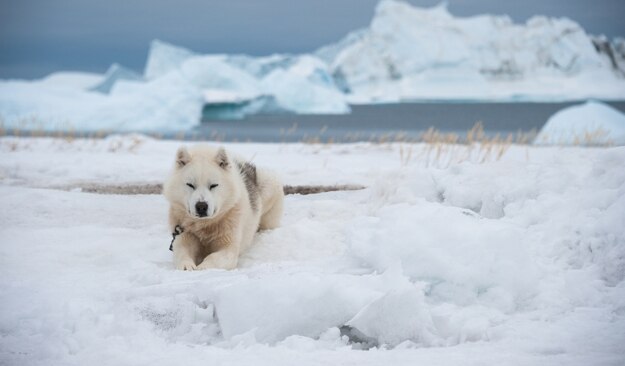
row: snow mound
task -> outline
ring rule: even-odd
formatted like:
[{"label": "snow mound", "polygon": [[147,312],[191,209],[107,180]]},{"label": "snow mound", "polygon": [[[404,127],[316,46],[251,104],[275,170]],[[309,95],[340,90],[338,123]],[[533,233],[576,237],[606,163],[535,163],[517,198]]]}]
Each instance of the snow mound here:
[{"label": "snow mound", "polygon": [[541,145],[605,145],[609,144],[620,145],[625,145],[625,114],[603,103],[595,101],[589,101],[583,104],[565,108],[559,111],[550,117],[537,136],[534,144]]},{"label": "snow mound", "polygon": [[[378,271],[384,271],[400,262],[404,273],[414,280],[425,280],[444,283],[441,287],[433,287],[431,295],[444,297],[447,291],[457,291],[487,294],[489,290],[505,291],[512,297],[520,299],[528,297],[537,283],[536,272],[526,248],[520,242],[520,231],[512,225],[505,227],[500,223],[480,217],[457,207],[439,207],[431,203],[423,202],[417,206],[400,204],[381,210],[376,219],[357,221],[350,237],[351,251],[356,257]],[[474,229],[479,221],[480,230],[475,233]],[[524,277],[518,277],[518,271],[524,272]],[[451,226],[455,230],[444,230]],[[401,219],[409,216],[410,220]],[[448,253],[455,253],[452,258]]]}]

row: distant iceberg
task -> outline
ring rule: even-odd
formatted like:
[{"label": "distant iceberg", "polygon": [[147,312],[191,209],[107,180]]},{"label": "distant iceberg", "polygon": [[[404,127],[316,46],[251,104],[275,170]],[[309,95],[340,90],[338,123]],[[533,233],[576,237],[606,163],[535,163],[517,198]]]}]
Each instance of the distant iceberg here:
[{"label": "distant iceberg", "polygon": [[151,43],[145,69],[142,74],[114,63],[105,75],[70,72],[55,73],[42,80],[28,81],[12,80],[0,81],[0,117],[7,128],[55,130],[59,129],[136,131],[188,129],[198,125],[202,119],[235,119],[258,113],[340,114],[350,112],[350,104],[428,100],[517,101],[554,101],[594,99],[625,100],[625,41],[589,36],[577,23],[565,18],[533,17],[524,24],[515,24],[506,16],[484,15],[462,18],[452,16],[444,5],[423,9],[397,0],[382,0],[369,27],[352,32],[336,43],[322,48],[311,54],[255,57],[243,55],[201,54],[156,39]]},{"label": "distant iceberg", "polygon": [[110,90],[109,95],[79,87],[74,83],[52,83],[44,81],[0,81],[0,113],[5,127],[29,130],[120,131],[178,130],[191,128],[199,123],[203,102],[201,91],[189,85],[180,73],[175,72],[148,82],[141,81],[117,80]]},{"label": "distant iceberg", "polygon": [[[593,98],[620,99],[625,98],[625,81],[617,76],[621,73],[617,64],[597,48],[596,44],[577,23],[565,18],[532,17],[524,24],[514,24],[508,16],[482,15],[464,18],[452,17],[444,4],[431,8],[418,8],[402,1],[384,0],[379,3],[370,26],[352,33],[336,44],[320,48],[315,54],[330,64],[330,72],[351,103],[363,103],[428,99],[495,100],[563,100]],[[622,59],[623,55],[617,54],[616,60]],[[620,50],[617,43],[613,49]]]},{"label": "distant iceberg", "polygon": [[154,41],[149,52],[146,69],[143,76],[116,64],[112,65],[105,75],[58,74],[39,81],[0,81],[0,113],[6,127],[30,130],[69,130],[90,131],[105,130],[128,131],[162,131],[187,129],[197,125],[203,119],[236,119],[258,113],[349,113],[350,109],[342,92],[336,87],[325,63],[314,56],[306,55],[299,56],[279,55],[258,58],[221,55],[202,55],[159,41]]},{"label": "distant iceberg", "polygon": [[625,145],[625,114],[601,102],[590,101],[583,104],[562,109],[550,117],[535,139],[535,145],[577,145],[584,146],[607,145]]}]

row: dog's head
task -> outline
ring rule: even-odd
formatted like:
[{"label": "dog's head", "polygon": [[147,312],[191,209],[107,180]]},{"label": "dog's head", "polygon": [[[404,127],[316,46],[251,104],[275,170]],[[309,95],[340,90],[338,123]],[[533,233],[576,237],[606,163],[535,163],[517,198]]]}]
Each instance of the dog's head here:
[{"label": "dog's head", "polygon": [[198,146],[191,149],[180,147],[176,153],[174,171],[164,188],[164,194],[171,203],[183,207],[189,215],[197,219],[209,219],[217,217],[231,208],[238,197],[237,187],[234,181],[233,168],[224,148],[217,149],[209,146]]}]

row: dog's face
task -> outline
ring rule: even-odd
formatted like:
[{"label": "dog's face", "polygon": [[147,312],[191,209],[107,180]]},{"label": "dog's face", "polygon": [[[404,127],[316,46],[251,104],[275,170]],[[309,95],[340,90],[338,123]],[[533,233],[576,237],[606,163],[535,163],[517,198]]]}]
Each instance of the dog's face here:
[{"label": "dog's face", "polygon": [[173,203],[183,206],[189,215],[197,219],[209,219],[217,217],[221,212],[230,208],[234,197],[231,167],[225,150],[206,147],[200,147],[189,151],[182,146],[177,152],[174,172],[166,185],[165,193],[168,199]]}]

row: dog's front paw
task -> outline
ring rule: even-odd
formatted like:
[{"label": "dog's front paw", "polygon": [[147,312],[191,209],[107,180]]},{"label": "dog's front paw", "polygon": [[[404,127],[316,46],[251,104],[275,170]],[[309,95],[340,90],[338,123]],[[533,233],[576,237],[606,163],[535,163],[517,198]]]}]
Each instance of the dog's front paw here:
[{"label": "dog's front paw", "polygon": [[215,269],[230,270],[236,268],[236,256],[234,260],[232,258],[225,256],[221,256],[217,253],[213,253],[204,259],[197,267],[198,270]]},{"label": "dog's front paw", "polygon": [[213,264],[213,261],[205,259],[204,261],[197,266],[197,269],[200,270],[215,269],[216,267],[214,262]]},{"label": "dog's front paw", "polygon": [[198,269],[197,268],[197,267],[193,261],[189,259],[185,260],[182,260],[176,263],[176,269],[179,270],[184,270],[189,271]]}]

